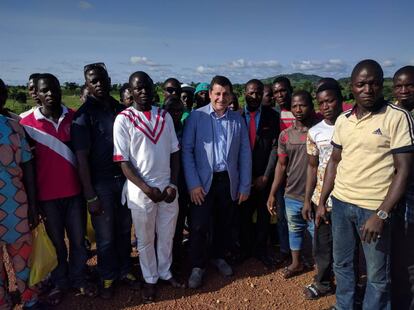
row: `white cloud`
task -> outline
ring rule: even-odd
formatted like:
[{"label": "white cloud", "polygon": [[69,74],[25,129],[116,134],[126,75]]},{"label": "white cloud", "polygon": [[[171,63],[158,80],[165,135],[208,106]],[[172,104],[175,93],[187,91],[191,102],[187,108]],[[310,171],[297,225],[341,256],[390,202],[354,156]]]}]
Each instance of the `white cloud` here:
[{"label": "white cloud", "polygon": [[236,69],[239,68],[278,68],[282,67],[280,63],[279,62],[275,60],[257,61],[247,61],[244,59],[239,59],[237,60],[232,61],[226,65],[229,66],[227,67]]},{"label": "white cloud", "polygon": [[201,65],[196,68],[196,72],[199,74],[211,74],[215,72],[216,70],[216,69],[210,66],[203,66]]},{"label": "white cloud", "polygon": [[292,66],[293,70],[308,73],[314,73],[318,74],[327,73],[334,74],[343,73],[347,68],[347,64],[343,61],[339,59],[331,59],[326,61],[319,61],[305,60],[294,62],[293,61]]},{"label": "white cloud", "polygon": [[386,68],[394,67],[395,65],[395,63],[391,60],[385,60],[382,62],[382,66]]},{"label": "white cloud", "polygon": [[252,61],[241,58],[222,64],[206,64],[200,65],[195,68],[190,70],[190,75],[194,75],[199,78],[207,79],[216,74],[227,76],[229,78],[235,83],[241,83],[245,82],[253,77],[264,78],[278,74],[280,74],[283,67],[277,60],[268,60]]},{"label": "white cloud", "polygon": [[90,2],[84,1],[79,1],[78,6],[81,9],[85,10],[93,8],[93,6]]},{"label": "white cloud", "polygon": [[131,56],[130,59],[130,63],[136,65],[142,65],[150,67],[167,67],[170,65],[159,64],[152,61],[146,57],[144,56]]}]

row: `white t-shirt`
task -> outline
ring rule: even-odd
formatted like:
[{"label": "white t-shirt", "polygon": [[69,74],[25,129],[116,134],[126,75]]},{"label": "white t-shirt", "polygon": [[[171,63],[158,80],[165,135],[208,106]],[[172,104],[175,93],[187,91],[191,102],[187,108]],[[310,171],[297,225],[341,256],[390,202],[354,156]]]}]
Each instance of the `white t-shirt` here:
[{"label": "white t-shirt", "polygon": [[[136,170],[139,176],[151,187],[158,187],[162,192],[170,183],[170,154],[179,150],[179,145],[171,116],[166,111],[156,107],[152,107],[149,121],[144,113],[137,110],[133,107],[129,107],[118,115],[115,120],[114,127],[114,161],[118,162],[129,161]],[[123,197],[123,204],[126,197],[128,203],[128,207],[132,209],[153,202],[134,184],[128,179],[124,186]]]},{"label": "white t-shirt", "polygon": [[[319,162],[317,174],[317,182],[312,198],[312,202],[317,205],[318,205],[323,184],[323,181],[326,167],[332,153],[333,147],[331,143],[335,126],[327,124],[325,120],[323,120],[308,130],[308,134],[307,141],[307,152],[309,155],[318,156],[319,158]],[[330,197],[327,202],[328,207],[332,206]]]}]

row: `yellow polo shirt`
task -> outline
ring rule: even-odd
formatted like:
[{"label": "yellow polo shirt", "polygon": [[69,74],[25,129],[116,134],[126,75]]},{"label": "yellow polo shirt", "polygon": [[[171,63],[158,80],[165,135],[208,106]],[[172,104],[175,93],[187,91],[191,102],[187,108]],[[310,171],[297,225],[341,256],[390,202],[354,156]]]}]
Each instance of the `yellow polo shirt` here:
[{"label": "yellow polo shirt", "polygon": [[332,143],[336,147],[342,149],[342,158],[338,165],[334,188],[332,195],[345,202],[354,204],[365,209],[376,210],[385,198],[392,180],[394,172],[393,153],[414,152],[414,121],[408,112],[391,104],[384,102],[383,106],[377,111],[371,113],[358,120],[353,109],[342,114],[336,121]]}]

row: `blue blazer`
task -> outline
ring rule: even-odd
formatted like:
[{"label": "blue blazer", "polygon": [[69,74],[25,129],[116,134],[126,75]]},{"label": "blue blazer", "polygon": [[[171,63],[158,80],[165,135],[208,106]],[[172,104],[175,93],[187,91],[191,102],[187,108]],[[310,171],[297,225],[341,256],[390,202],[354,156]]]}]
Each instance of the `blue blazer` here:
[{"label": "blue blazer", "polygon": [[[185,124],[182,142],[182,163],[187,186],[189,191],[201,185],[207,194],[211,186],[213,175],[214,152],[213,149],[213,128],[211,116],[209,113],[209,104],[192,112],[187,119]],[[236,201],[238,193],[249,195],[251,184],[251,152],[247,128],[244,120],[239,113],[229,110],[227,116],[228,120],[227,147],[227,169],[230,181],[232,199]]]}]

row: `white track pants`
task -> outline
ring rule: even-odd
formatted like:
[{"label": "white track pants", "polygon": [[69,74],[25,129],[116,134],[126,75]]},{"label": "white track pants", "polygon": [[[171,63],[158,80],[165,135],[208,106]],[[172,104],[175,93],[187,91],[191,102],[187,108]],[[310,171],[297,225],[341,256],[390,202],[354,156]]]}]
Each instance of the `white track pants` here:
[{"label": "white track pants", "polygon": [[[131,209],[132,218],[136,233],[140,264],[144,280],[147,283],[155,284],[159,279],[166,280],[170,279],[172,276],[170,269],[172,261],[172,247],[178,213],[178,199],[176,198],[173,202],[168,204],[164,202],[152,203],[137,208]],[[157,236],[156,249],[155,248],[155,235]]]}]

